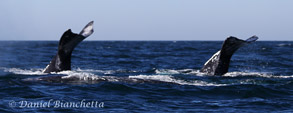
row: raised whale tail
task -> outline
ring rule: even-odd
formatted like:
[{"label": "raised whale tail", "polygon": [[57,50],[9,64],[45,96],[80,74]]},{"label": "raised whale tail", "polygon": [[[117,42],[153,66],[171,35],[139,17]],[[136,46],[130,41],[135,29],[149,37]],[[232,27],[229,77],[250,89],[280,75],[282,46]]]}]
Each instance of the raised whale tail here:
[{"label": "raised whale tail", "polygon": [[93,33],[93,21],[91,21],[85,26],[79,34],[74,33],[69,29],[63,33],[63,34],[59,42],[58,51],[56,55],[51,61],[47,67],[45,68],[43,72],[46,73],[54,72],[58,72],[66,70],[71,70],[71,56],[72,52],[77,45],[82,41]]},{"label": "raised whale tail", "polygon": [[246,44],[253,42],[255,42],[258,38],[257,36],[253,36],[249,38],[246,40],[242,40],[232,36],[229,36],[224,42],[221,49],[217,52],[205,63],[203,67],[200,71],[211,75],[222,75],[228,72],[230,61],[231,58],[234,52],[238,50],[241,47]]}]

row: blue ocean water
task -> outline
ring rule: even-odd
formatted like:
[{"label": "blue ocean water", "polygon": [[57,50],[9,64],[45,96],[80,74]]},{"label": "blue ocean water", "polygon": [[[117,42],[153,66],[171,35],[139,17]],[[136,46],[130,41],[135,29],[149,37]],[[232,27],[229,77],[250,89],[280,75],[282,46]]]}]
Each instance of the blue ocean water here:
[{"label": "blue ocean water", "polygon": [[[43,74],[42,71],[56,53],[57,49],[58,41],[0,41],[0,87],[1,91],[0,112],[99,112],[207,112],[293,112],[293,41],[258,41],[249,45],[242,47],[233,55],[228,73],[222,76],[209,76],[199,72],[199,70],[210,57],[221,48],[222,41],[85,41],[79,44],[73,52],[72,59],[72,71],[67,71],[50,74]],[[75,78],[73,81],[63,81],[25,81],[28,79],[47,76],[62,76],[62,79]],[[97,79],[110,78],[112,79],[106,82]],[[89,106],[84,105],[89,103]]]}]

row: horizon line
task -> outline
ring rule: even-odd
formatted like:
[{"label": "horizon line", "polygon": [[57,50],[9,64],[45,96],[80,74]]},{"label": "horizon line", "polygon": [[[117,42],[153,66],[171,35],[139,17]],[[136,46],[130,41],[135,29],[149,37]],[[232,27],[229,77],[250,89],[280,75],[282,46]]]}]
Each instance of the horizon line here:
[{"label": "horizon line", "polygon": [[[223,40],[83,40],[86,41],[225,41]],[[0,40],[1,41],[61,41],[59,40]],[[260,41],[293,41],[293,40],[257,40]]]}]

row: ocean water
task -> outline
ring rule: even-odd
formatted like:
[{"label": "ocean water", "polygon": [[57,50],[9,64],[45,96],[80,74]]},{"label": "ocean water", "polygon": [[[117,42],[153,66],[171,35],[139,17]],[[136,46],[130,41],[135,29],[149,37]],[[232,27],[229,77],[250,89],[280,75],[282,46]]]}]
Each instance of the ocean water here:
[{"label": "ocean water", "polygon": [[[42,71],[56,53],[57,49],[58,41],[0,41],[0,89],[1,91],[0,112],[102,112],[293,112],[293,41],[258,41],[240,48],[232,57],[229,72],[222,76],[210,76],[199,72],[204,63],[216,52],[221,48],[222,41],[85,41],[79,44],[72,53],[72,70],[57,73],[47,74],[43,74]],[[50,77],[57,76],[56,81],[45,81],[35,78]]]}]

